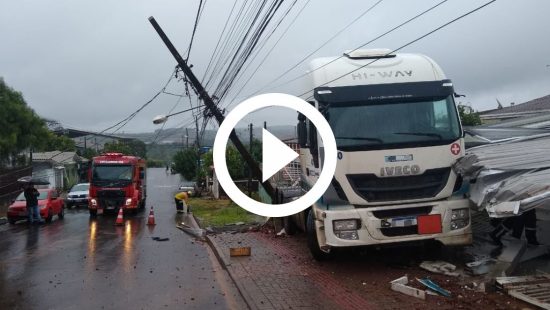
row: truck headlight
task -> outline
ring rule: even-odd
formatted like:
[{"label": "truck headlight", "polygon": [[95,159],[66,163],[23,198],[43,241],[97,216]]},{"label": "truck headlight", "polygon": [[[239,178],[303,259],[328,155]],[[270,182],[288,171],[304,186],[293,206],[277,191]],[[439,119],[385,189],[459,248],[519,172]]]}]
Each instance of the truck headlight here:
[{"label": "truck headlight", "polygon": [[91,206],[97,206],[97,200],[92,198],[90,201]]},{"label": "truck headlight", "polygon": [[333,227],[334,231],[354,230],[356,230],[360,227],[358,219],[348,219],[346,220],[334,220],[333,223]]},{"label": "truck headlight", "polygon": [[350,230],[348,231],[339,231],[335,232],[335,234],[338,238],[342,239],[351,240],[358,240],[359,238],[357,231],[358,230]]},{"label": "truck headlight", "polygon": [[126,199],[125,205],[128,206],[130,206],[132,203],[132,198],[127,198],[129,199]]},{"label": "truck headlight", "polygon": [[451,221],[451,230],[455,230],[463,228],[467,226],[469,222],[470,221],[466,220],[460,219],[462,220]]},{"label": "truck headlight", "polygon": [[333,220],[333,229],[336,236],[341,239],[352,240],[358,240],[359,238],[357,230],[360,228],[360,219],[347,219],[345,220]]},{"label": "truck headlight", "polygon": [[454,209],[452,210],[451,219],[452,221],[460,219],[465,219],[469,218],[469,209],[467,208],[464,208],[460,209]]},{"label": "truck headlight", "polygon": [[470,216],[468,208],[464,208],[460,209],[456,209],[452,210],[451,217],[451,221],[450,226],[451,230],[455,230],[460,229],[465,227],[469,224],[469,220]]}]

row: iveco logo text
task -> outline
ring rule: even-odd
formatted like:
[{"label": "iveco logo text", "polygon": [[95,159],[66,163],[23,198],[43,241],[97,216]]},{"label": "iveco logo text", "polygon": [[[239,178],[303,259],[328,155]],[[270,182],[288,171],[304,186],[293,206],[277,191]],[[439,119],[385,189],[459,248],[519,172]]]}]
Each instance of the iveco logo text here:
[{"label": "iveco logo text", "polygon": [[420,173],[420,167],[417,165],[404,165],[404,166],[382,167],[380,170],[380,176],[383,177],[395,176],[410,175],[415,175]]},{"label": "iveco logo text", "polygon": [[381,71],[369,73],[367,72],[363,72],[351,74],[352,79],[355,80],[360,80],[378,77],[382,78],[403,77],[411,77],[414,71],[410,70],[405,70],[403,71]]}]

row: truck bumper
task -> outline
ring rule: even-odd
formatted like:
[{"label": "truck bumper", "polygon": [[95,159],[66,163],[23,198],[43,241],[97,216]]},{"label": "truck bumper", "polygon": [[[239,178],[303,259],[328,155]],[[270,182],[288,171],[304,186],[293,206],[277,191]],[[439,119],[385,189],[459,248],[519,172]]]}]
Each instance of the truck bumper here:
[{"label": "truck bumper", "polygon": [[[360,207],[351,209],[350,206],[343,206],[327,209],[314,206],[318,239],[320,247],[343,247],[373,245],[426,240],[436,240],[446,245],[467,245],[472,243],[471,221],[470,220],[468,199],[450,199],[440,201],[376,207]],[[441,217],[441,233],[418,233],[417,215],[433,215]],[[334,220],[359,219],[357,234],[352,237],[356,240],[342,239],[334,229]],[[466,225],[457,229],[451,229],[452,210],[466,209],[468,213],[467,218],[462,222],[467,221]]]}]

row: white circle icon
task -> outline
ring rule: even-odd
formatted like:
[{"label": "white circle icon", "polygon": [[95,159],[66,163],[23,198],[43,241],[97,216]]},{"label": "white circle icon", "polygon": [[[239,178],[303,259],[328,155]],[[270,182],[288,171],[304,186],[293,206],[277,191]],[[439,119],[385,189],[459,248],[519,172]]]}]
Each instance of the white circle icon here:
[{"label": "white circle icon", "polygon": [[[297,97],[288,94],[272,93],[259,95],[246,100],[234,108],[227,116],[220,126],[213,145],[213,160],[217,177],[226,194],[237,204],[250,212],[267,217],[279,217],[292,215],[304,210],[315,203],[325,192],[332,180],[337,161],[337,151],[335,138],[329,125],[323,115],[307,102]],[[305,194],[298,199],[287,203],[274,205],[258,202],[245,195],[234,183],[228,172],[225,155],[227,142],[231,132],[241,119],[253,111],[272,106],[283,107],[298,111],[307,117],[316,127],[322,139],[324,151],[324,158],[321,173],[314,186]],[[263,162],[262,166],[270,165],[270,163]],[[267,159],[264,153],[262,162]],[[265,139],[261,143],[266,143]]]}]

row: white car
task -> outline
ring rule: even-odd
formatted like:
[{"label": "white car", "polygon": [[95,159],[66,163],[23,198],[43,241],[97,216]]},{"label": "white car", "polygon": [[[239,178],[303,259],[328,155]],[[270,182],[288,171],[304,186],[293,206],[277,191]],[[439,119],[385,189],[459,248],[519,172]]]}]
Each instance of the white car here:
[{"label": "white car", "polygon": [[73,206],[82,205],[87,205],[88,203],[89,187],[89,183],[80,183],[73,186],[67,195],[66,202],[67,207]]}]

